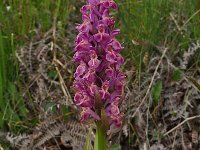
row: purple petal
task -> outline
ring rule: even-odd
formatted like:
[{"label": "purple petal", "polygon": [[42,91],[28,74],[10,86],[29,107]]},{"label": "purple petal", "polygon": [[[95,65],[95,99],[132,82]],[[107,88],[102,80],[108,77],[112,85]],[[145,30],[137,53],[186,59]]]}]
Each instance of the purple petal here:
[{"label": "purple petal", "polygon": [[80,93],[76,93],[74,97],[75,104],[76,103],[80,103],[83,98],[83,95]]},{"label": "purple petal", "polygon": [[108,17],[104,17],[102,21],[104,25],[105,24],[107,26],[113,26],[115,22],[113,18]]},{"label": "purple petal", "polygon": [[123,49],[123,48],[119,42],[115,39],[112,41],[112,46],[114,50],[118,51],[122,49]]},{"label": "purple petal", "polygon": [[124,63],[124,58],[119,54],[117,54],[116,60],[118,65],[120,66],[121,65]]},{"label": "purple petal", "polygon": [[80,32],[77,36],[75,41],[76,43],[77,46],[80,42],[84,41],[88,41],[89,37],[88,37],[87,33]]},{"label": "purple petal", "polygon": [[110,97],[110,93],[109,92],[102,89],[98,91],[100,92],[99,93],[102,99],[104,100],[109,98]]},{"label": "purple petal", "polygon": [[75,78],[78,78],[86,72],[87,68],[86,64],[83,62],[77,67],[75,74],[74,73]]},{"label": "purple petal", "polygon": [[115,63],[116,62],[115,58],[116,60],[116,54],[112,51],[108,51],[106,55],[106,60],[112,63]]},{"label": "purple petal", "polygon": [[89,96],[85,93],[76,93],[74,99],[75,102],[77,106],[86,107],[92,107],[93,106],[93,102]]},{"label": "purple petal", "polygon": [[94,35],[94,39],[98,42],[101,42],[106,43],[111,40],[110,37],[111,36],[107,33],[105,33],[105,30],[104,25],[100,24],[98,27],[99,33],[98,33]]},{"label": "purple petal", "polygon": [[102,12],[103,10],[102,18],[107,17],[109,17],[109,9],[103,9]]},{"label": "purple petal", "polygon": [[117,4],[113,1],[110,2],[110,7],[114,8],[112,9],[117,9],[118,8]]},{"label": "purple petal", "polygon": [[111,77],[115,76],[114,75],[114,69],[110,67],[105,70],[106,74],[106,76]]},{"label": "purple petal", "polygon": [[81,13],[83,14],[87,14],[90,8],[90,5],[84,5],[80,10]]},{"label": "purple petal", "polygon": [[98,33],[94,35],[94,39],[98,42],[102,41],[102,34],[100,33]]},{"label": "purple petal", "polygon": [[106,8],[110,8],[110,7],[114,9],[117,9],[118,7],[116,3],[112,0],[108,0],[103,2],[103,6]]},{"label": "purple petal", "polygon": [[88,58],[89,52],[85,51],[78,51],[74,54],[73,59],[75,62],[79,62],[87,60],[89,57]]},{"label": "purple petal", "polygon": [[110,116],[115,115],[116,117],[116,115],[120,114],[119,107],[118,109],[118,104],[112,103],[106,108],[106,111],[109,117]]},{"label": "purple petal", "polygon": [[[111,37],[113,38],[120,33],[120,30],[118,29],[114,30],[111,32]],[[121,44],[119,42],[117,43],[118,47],[121,47]],[[115,45],[115,41],[113,44]],[[114,46],[113,48],[115,49]]]},{"label": "purple petal", "polygon": [[100,117],[93,111],[89,108],[87,108],[83,109],[83,111],[81,113],[81,122],[82,122],[90,118],[91,117],[92,117],[97,120],[100,120]]},{"label": "purple petal", "polygon": [[109,8],[110,6],[109,2],[108,1],[104,1],[106,2],[103,2],[103,6],[106,8]]},{"label": "purple petal", "polygon": [[100,66],[100,62],[96,57],[95,59],[91,59],[88,63],[89,66],[93,68],[98,68],[99,64]]},{"label": "purple petal", "polygon": [[115,87],[116,91],[122,92],[123,90],[123,85],[124,87],[123,83],[118,80],[116,80],[116,82]]},{"label": "purple petal", "polygon": [[98,0],[88,0],[88,2],[92,5],[98,5],[100,1]]},{"label": "purple petal", "polygon": [[86,79],[87,81],[94,82],[96,77],[95,72],[95,70],[91,69],[83,76],[83,79]]},{"label": "purple petal", "polygon": [[100,62],[97,58],[97,56],[95,52],[93,51],[90,57],[91,57],[90,61],[88,63],[89,66],[93,68],[97,68],[99,66]]},{"label": "purple petal", "polygon": [[89,86],[89,92],[92,96],[96,96],[95,95],[98,90],[98,87],[93,83]]},{"label": "purple petal", "polygon": [[124,82],[126,76],[121,72],[119,71],[116,78],[118,78],[116,79],[122,82]]},{"label": "purple petal", "polygon": [[88,42],[87,41],[83,41],[83,40],[75,47],[75,51],[87,50],[88,48]]},{"label": "purple petal", "polygon": [[105,81],[102,85],[101,90],[99,90],[99,93],[102,98],[103,99],[109,98],[107,97],[111,94],[108,92],[109,86],[109,81]]},{"label": "purple petal", "polygon": [[84,23],[83,21],[83,25],[82,23],[78,28],[79,31],[81,32],[88,33],[90,31],[91,25],[90,23],[85,21]]},{"label": "purple petal", "polygon": [[122,125],[122,116],[112,116],[111,120],[111,124],[114,124],[116,126],[114,127],[120,128]]},{"label": "purple petal", "polygon": [[110,40],[110,35],[106,33],[105,32],[102,36],[102,41],[105,43],[109,42],[111,39]]},{"label": "purple petal", "polygon": [[121,98],[120,99],[121,94],[120,96],[119,93],[115,91],[111,94],[110,102],[109,100],[110,103],[116,102],[120,102]]}]

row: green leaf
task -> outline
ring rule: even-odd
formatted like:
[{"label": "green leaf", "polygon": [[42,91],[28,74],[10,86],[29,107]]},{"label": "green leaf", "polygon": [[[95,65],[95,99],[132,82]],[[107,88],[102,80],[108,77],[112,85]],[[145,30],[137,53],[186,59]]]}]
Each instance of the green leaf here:
[{"label": "green leaf", "polygon": [[1,118],[3,118],[3,114],[4,113],[0,112],[0,128],[3,128],[4,122],[5,121]]},{"label": "green leaf", "polygon": [[46,113],[48,111],[52,112],[56,112],[56,103],[52,102],[47,102],[44,109],[45,109]]},{"label": "green leaf", "polygon": [[61,105],[61,111],[63,114],[67,114],[67,113],[71,112],[70,109],[71,108],[65,105]]},{"label": "green leaf", "polygon": [[53,70],[49,70],[48,73],[48,77],[54,80],[58,77],[57,71]]},{"label": "green leaf", "polygon": [[154,104],[156,104],[157,105],[159,101],[162,89],[162,81],[157,81],[153,86],[151,92],[153,99]]},{"label": "green leaf", "polygon": [[70,113],[71,112],[70,107],[66,106],[67,105],[62,105],[61,108],[61,113],[65,116],[63,116],[65,121],[68,120]]},{"label": "green leaf", "polygon": [[183,72],[182,74],[182,71],[179,69],[177,69],[173,71],[172,79],[175,81],[177,81],[181,80]]},{"label": "green leaf", "polygon": [[121,150],[121,146],[118,144],[113,144],[112,146],[112,150]]}]

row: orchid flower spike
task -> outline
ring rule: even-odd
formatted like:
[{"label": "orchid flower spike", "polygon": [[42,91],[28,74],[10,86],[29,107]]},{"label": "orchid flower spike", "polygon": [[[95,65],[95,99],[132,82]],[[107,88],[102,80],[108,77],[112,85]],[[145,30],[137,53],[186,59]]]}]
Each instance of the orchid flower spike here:
[{"label": "orchid flower spike", "polygon": [[114,28],[115,20],[109,15],[110,9],[117,9],[117,4],[112,0],[87,0],[87,4],[81,8],[82,18],[83,22],[76,27],[79,33],[76,38],[75,43],[75,53],[73,59],[77,66],[76,71],[74,75],[75,80],[74,81],[73,86],[76,92],[74,97],[74,101],[77,106],[81,109],[81,121],[84,121],[88,119],[93,119],[99,121],[106,117],[109,127],[113,127],[119,128],[122,124],[122,120],[123,116],[119,109],[119,105],[123,99],[122,95],[124,90],[125,77],[120,68],[120,66],[124,63],[124,59],[120,54],[120,52],[123,48],[119,41],[115,37],[119,34],[120,30]]}]

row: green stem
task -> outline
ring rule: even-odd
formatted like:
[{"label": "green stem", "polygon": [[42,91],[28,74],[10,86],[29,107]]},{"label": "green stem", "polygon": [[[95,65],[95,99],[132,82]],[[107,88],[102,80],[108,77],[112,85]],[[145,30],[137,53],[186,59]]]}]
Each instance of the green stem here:
[{"label": "green stem", "polygon": [[96,127],[96,132],[95,141],[94,150],[106,150],[107,141],[106,136],[106,130],[102,128],[102,125],[100,123],[96,123],[97,129]]}]

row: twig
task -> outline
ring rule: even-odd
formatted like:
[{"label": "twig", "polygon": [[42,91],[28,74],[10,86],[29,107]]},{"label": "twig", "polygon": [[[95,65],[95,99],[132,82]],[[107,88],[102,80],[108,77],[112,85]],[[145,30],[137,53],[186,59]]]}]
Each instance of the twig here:
[{"label": "twig", "polygon": [[165,136],[172,132],[181,126],[188,121],[198,118],[200,118],[200,115],[196,115],[198,116],[194,116],[187,118],[179,124],[170,130],[165,133],[164,136]]},{"label": "twig", "polygon": [[[55,66],[57,73],[58,73],[60,85],[62,90],[64,94],[67,98],[71,105],[72,103],[73,105],[72,99],[69,93],[68,89],[65,84],[61,74],[58,68],[56,62],[55,65]],[[54,60],[55,63],[56,61]]]},{"label": "twig", "polygon": [[172,13],[170,13],[170,15],[172,19],[177,27],[178,30],[181,31],[181,29],[177,22],[177,21]]},{"label": "twig", "polygon": [[19,62],[24,66],[26,70],[28,70],[27,67],[27,66],[22,60],[18,54],[19,53],[15,53],[15,55]]},{"label": "twig", "polygon": [[145,101],[150,91],[154,81],[156,74],[163,59],[168,49],[166,47],[165,50],[164,50],[159,62],[158,63],[155,70],[150,83],[146,93],[143,99],[142,100],[142,101],[134,113],[131,117],[134,117],[141,107]]},{"label": "twig", "polygon": [[29,50],[28,48],[29,52],[28,57],[29,60],[30,70],[32,70],[32,61],[31,56],[33,55],[31,55],[33,47],[33,45],[32,40],[29,45]]},{"label": "twig", "polygon": [[196,11],[183,25],[182,24],[181,31],[185,25],[196,15],[199,13],[200,13],[200,9]]},{"label": "twig", "polygon": [[57,7],[56,11],[55,12],[53,23],[53,31],[52,35],[53,39],[51,43],[51,49],[53,53],[53,59],[52,64],[54,64],[59,77],[59,80],[61,88],[65,96],[67,97],[69,103],[70,101],[70,104],[73,104],[72,99],[70,96],[68,89],[65,84],[60,72],[57,66],[57,64],[61,65],[59,64],[61,63],[57,63],[60,61],[57,61],[56,54],[56,46],[55,48],[56,44],[56,23],[59,9],[60,3],[62,1],[58,0]]}]

